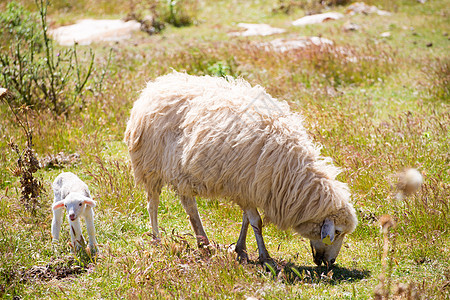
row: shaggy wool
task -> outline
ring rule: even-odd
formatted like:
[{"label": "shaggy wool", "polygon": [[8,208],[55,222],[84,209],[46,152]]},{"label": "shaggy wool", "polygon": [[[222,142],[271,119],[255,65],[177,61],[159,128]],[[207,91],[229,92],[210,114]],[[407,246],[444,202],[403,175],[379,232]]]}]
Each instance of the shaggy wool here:
[{"label": "shaggy wool", "polygon": [[148,83],[140,97],[134,104],[124,137],[130,154],[136,182],[144,185],[148,192],[159,193],[163,185],[169,184],[181,195],[211,198],[228,198],[243,208],[256,207],[264,210],[265,217],[281,229],[296,228],[308,222],[321,223],[325,216],[344,210],[344,217],[351,218],[349,231],[353,231],[356,224],[353,207],[349,203],[350,194],[346,184],[336,180],[339,169],[331,164],[331,159],[320,156],[320,147],[312,142],[302,124],[302,115],[291,111],[287,102],[274,99],[260,86],[252,86],[242,79],[191,76],[183,73],[173,72]]}]

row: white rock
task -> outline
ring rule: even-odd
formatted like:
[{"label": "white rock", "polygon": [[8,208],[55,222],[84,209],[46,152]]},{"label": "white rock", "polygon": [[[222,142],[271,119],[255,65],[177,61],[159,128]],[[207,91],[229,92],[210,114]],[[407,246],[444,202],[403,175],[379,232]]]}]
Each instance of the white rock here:
[{"label": "white rock", "polygon": [[368,5],[363,2],[356,2],[347,7],[346,12],[348,14],[353,15],[358,13],[363,14],[368,14],[377,13],[378,15],[385,16],[390,16],[391,14],[390,12],[382,10],[379,10],[376,6],[372,6]]},{"label": "white rock", "polygon": [[133,21],[125,22],[121,20],[105,20],[83,19],[72,25],[64,26],[49,31],[50,35],[61,45],[70,46],[76,43],[83,45],[87,45],[93,42],[102,41],[117,41],[130,38],[132,33],[140,29],[140,23]]},{"label": "white rock", "polygon": [[391,33],[389,32],[384,32],[380,34],[380,37],[382,37],[386,38],[391,36]]},{"label": "white rock", "polygon": [[340,18],[344,17],[344,15],[340,13],[334,12],[327,12],[329,13],[325,13],[307,16],[303,17],[292,22],[292,25],[297,26],[302,26],[312,24],[322,23],[327,21],[340,19]]},{"label": "white rock", "polygon": [[311,46],[333,45],[333,41],[325,38],[317,37],[314,36],[310,37],[300,37],[293,39],[275,39],[269,42],[265,43],[260,43],[259,45],[266,48],[268,50],[273,50],[278,52],[282,52],[299,49],[305,48]]},{"label": "white rock", "polygon": [[243,23],[239,23],[238,26],[246,29],[246,31],[240,32],[235,32],[229,33],[229,35],[234,36],[257,36],[255,35],[263,36],[277,34],[285,32],[285,29],[271,27],[270,25],[266,24],[257,24]]}]

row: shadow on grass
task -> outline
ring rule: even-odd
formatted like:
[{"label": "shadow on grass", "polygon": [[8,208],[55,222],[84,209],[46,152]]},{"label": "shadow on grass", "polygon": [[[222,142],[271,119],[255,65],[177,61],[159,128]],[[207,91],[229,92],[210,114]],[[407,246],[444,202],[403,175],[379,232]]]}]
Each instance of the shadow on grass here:
[{"label": "shadow on grass", "polygon": [[298,282],[311,283],[325,283],[333,285],[342,283],[343,282],[353,282],[361,280],[370,276],[371,272],[367,270],[355,268],[350,269],[336,265],[330,268],[323,266],[319,267],[307,266],[297,266],[291,263],[288,263],[281,267],[281,275],[286,283],[294,283]]},{"label": "shadow on grass", "polygon": [[[343,282],[355,282],[370,277],[371,272],[367,270],[356,268],[351,269],[335,265],[333,267],[329,268],[325,266],[298,266],[292,263],[281,262],[277,262],[276,270],[268,264],[264,265],[263,268],[266,272],[271,273],[276,278],[281,278],[285,284],[290,284],[301,283],[310,284],[314,283],[316,284],[321,283],[333,285],[339,284]],[[258,261],[249,261],[250,264],[260,264]]]}]

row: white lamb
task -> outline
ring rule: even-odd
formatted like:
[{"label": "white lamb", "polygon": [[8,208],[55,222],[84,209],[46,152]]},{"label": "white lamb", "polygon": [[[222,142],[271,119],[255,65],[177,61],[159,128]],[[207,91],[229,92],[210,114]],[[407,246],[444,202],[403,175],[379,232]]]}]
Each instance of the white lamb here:
[{"label": "white lamb", "polygon": [[94,217],[94,213],[93,209],[96,205],[95,201],[91,199],[88,187],[78,176],[70,172],[65,172],[57,176],[53,183],[54,197],[54,203],[52,208],[53,212],[53,217],[51,229],[53,242],[58,242],[59,238],[60,230],[63,219],[63,208],[66,207],[67,215],[71,230],[70,231],[72,246],[77,250],[84,247],[85,243],[80,224],[80,217],[84,217],[86,224],[89,241],[89,248],[91,253],[95,253],[97,244],[95,236]]},{"label": "white lamb", "polygon": [[273,263],[263,241],[261,219],[257,208],[264,210],[266,218],[283,230],[291,228],[310,239],[315,263],[328,265],[333,264],[339,252],[345,235],[352,232],[357,224],[355,210],[349,201],[350,195],[347,185],[334,179],[340,171],[329,160],[320,156],[320,148],[313,144],[302,124],[302,118],[298,113],[291,112],[288,103],[271,98],[260,86],[252,87],[242,79],[218,78],[207,76],[200,77],[174,72],[149,83],[133,107],[124,138],[130,154],[135,179],[138,184],[143,184],[148,194],[148,209],[155,238],[159,236],[157,213],[161,189],[164,184],[170,184],[180,196],[182,204],[189,216],[199,247],[209,243],[198,213],[195,196],[230,199],[243,209],[243,222],[236,248],[239,260],[247,261],[246,238],[249,223],[252,227],[257,241],[260,262]]}]

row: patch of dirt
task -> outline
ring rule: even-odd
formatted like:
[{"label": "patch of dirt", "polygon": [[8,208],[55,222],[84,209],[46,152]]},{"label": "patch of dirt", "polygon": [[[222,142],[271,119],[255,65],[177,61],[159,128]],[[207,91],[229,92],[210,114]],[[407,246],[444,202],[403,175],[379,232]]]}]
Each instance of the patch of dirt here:
[{"label": "patch of dirt", "polygon": [[21,280],[26,282],[47,281],[54,279],[60,280],[61,279],[78,275],[87,271],[88,266],[81,266],[80,262],[71,256],[64,256],[66,257],[56,259],[48,263],[44,266],[37,265],[25,270],[21,274]]}]

